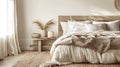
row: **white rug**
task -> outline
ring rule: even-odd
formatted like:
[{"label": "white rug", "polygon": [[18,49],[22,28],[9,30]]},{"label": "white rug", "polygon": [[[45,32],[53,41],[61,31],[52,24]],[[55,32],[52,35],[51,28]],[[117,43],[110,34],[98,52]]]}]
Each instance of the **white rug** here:
[{"label": "white rug", "polygon": [[49,52],[27,52],[23,58],[16,63],[13,67],[40,67],[38,66],[46,61],[49,61],[50,60],[50,56]]}]

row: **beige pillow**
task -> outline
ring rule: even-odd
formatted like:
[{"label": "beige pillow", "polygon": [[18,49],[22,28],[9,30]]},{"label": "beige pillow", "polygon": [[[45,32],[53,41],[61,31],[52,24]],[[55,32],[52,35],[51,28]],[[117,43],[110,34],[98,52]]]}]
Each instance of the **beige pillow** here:
[{"label": "beige pillow", "polygon": [[108,30],[113,31],[120,31],[120,26],[118,25],[120,25],[119,21],[115,21],[107,23],[106,23],[108,27]]},{"label": "beige pillow", "polygon": [[106,29],[106,25],[104,24],[86,24],[86,27],[88,32],[97,31],[105,31]]},{"label": "beige pillow", "polygon": [[115,20],[115,21],[103,22],[97,21],[93,21],[93,24],[106,24],[107,30],[110,31],[120,31],[120,20]]}]

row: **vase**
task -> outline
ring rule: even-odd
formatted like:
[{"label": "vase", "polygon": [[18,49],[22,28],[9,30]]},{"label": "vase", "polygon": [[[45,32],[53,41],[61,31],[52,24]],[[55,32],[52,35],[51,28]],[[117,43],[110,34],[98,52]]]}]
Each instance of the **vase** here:
[{"label": "vase", "polygon": [[46,31],[45,30],[41,30],[41,37],[45,37],[46,35]]},{"label": "vase", "polygon": [[52,31],[48,31],[47,34],[48,39],[49,38],[53,38],[54,36],[54,32]]}]

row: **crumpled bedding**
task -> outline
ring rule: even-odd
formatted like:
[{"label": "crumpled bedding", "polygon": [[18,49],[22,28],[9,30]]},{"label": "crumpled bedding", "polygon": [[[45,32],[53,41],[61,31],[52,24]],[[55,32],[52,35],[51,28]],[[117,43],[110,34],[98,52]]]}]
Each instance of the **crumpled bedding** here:
[{"label": "crumpled bedding", "polygon": [[55,41],[52,46],[51,49],[50,53],[52,57],[50,62],[47,63],[56,64],[60,64],[58,65],[65,64],[69,64],[73,62],[81,62],[98,63],[120,63],[120,32],[118,31],[96,31],[94,32],[76,32],[67,34],[62,36]]}]

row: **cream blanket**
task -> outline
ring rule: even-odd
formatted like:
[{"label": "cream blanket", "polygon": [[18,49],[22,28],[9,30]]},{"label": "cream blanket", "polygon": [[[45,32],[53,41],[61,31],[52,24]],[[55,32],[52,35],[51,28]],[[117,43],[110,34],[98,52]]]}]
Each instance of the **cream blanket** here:
[{"label": "cream blanket", "polygon": [[51,49],[50,53],[52,57],[51,61],[48,63],[56,64],[60,64],[58,65],[64,64],[68,64],[72,62],[82,62],[99,63],[119,63],[120,61],[120,32],[118,31],[114,31],[110,32],[106,31],[97,31],[93,32],[82,32],[70,33],[62,36],[55,41],[52,46]]}]

